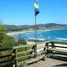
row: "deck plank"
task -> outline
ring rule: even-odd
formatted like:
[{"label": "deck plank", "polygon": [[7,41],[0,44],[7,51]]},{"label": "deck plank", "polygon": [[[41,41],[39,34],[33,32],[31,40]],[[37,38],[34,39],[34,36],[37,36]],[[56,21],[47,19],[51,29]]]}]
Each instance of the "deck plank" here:
[{"label": "deck plank", "polygon": [[67,64],[67,62],[54,59],[47,58],[46,61],[42,61],[42,60],[33,64],[26,66],[29,67],[53,67],[57,65]]}]

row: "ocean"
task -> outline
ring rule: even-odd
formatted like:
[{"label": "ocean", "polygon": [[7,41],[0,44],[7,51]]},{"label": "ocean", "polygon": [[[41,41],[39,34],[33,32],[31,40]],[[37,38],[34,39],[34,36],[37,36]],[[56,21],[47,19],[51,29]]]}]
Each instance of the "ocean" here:
[{"label": "ocean", "polygon": [[[61,30],[38,30],[37,33],[37,40],[42,41],[56,41],[63,42],[61,41],[66,42],[67,42],[67,29],[63,29]],[[35,36],[35,32],[33,31],[31,32],[24,32],[26,33],[12,35],[12,37],[16,38],[14,39],[20,38],[20,37],[25,39],[26,40],[35,40],[36,39]]]}]

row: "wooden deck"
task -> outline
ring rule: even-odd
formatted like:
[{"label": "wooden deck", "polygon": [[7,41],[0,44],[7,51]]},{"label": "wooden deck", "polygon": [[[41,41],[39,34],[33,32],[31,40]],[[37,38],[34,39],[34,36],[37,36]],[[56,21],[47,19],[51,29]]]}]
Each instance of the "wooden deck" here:
[{"label": "wooden deck", "polygon": [[42,61],[42,60],[33,64],[32,64],[26,67],[67,67],[67,62],[58,60],[47,58],[46,61]]}]

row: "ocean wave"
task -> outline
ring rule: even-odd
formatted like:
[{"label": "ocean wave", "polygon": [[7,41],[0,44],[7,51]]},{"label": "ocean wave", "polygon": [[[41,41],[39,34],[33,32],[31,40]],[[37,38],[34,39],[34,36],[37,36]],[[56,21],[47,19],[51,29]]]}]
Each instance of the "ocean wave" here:
[{"label": "ocean wave", "polygon": [[52,30],[44,30],[45,32],[50,31]]},{"label": "ocean wave", "polygon": [[[29,37],[28,39],[32,40],[36,40],[36,38],[34,37]],[[42,38],[37,38],[37,40],[45,41],[44,40],[46,39]]]},{"label": "ocean wave", "polygon": [[28,37],[29,39],[33,39],[34,40],[36,38],[32,37]]},{"label": "ocean wave", "polygon": [[42,40],[42,41],[46,39],[41,38],[37,38],[37,40]]},{"label": "ocean wave", "polygon": [[[37,40],[46,41],[46,40],[53,41],[62,41],[67,42],[67,34],[66,36],[67,30],[38,30],[37,33]],[[30,31],[32,32],[26,32],[21,34],[20,32],[21,36],[20,37],[26,38],[24,39],[29,40],[36,40],[35,35],[35,31]],[[12,35],[12,37],[17,38],[19,37],[19,35],[20,34],[14,34],[16,35]],[[61,35],[61,33],[62,33],[62,34]]]},{"label": "ocean wave", "polygon": [[42,36],[44,35],[39,35]]},{"label": "ocean wave", "polygon": [[55,39],[62,40],[67,40],[67,38],[57,38]]}]

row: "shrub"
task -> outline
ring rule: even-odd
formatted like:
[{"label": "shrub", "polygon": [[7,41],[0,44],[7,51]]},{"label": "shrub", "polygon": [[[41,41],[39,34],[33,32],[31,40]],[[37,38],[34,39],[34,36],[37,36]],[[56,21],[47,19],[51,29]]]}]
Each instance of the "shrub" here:
[{"label": "shrub", "polygon": [[9,47],[14,46],[15,42],[14,38],[5,34],[5,29],[3,25],[1,23],[0,25],[0,47]]},{"label": "shrub", "polygon": [[23,38],[19,38],[18,41],[19,44],[23,44],[23,45],[27,44],[26,40]]}]

